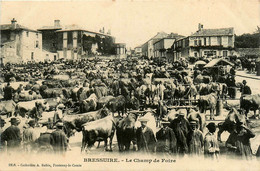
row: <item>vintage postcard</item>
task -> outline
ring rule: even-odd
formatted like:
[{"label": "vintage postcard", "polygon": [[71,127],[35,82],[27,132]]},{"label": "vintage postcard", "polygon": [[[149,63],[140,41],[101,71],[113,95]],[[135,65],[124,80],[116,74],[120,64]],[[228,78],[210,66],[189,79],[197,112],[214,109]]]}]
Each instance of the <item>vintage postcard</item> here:
[{"label": "vintage postcard", "polygon": [[0,170],[243,170],[260,170],[260,7],[260,0],[94,0],[54,1],[50,0],[36,1],[1,0],[0,5],[0,44]]}]

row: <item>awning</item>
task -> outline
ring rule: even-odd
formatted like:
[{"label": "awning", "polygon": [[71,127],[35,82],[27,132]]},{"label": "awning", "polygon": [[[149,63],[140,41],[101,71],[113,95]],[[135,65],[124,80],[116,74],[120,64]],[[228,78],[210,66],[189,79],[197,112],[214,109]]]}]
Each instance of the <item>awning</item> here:
[{"label": "awning", "polygon": [[221,65],[222,66],[229,65],[233,66],[234,64],[224,59],[220,58],[216,59],[214,59],[209,62],[209,63],[204,66],[204,68],[209,68]]}]

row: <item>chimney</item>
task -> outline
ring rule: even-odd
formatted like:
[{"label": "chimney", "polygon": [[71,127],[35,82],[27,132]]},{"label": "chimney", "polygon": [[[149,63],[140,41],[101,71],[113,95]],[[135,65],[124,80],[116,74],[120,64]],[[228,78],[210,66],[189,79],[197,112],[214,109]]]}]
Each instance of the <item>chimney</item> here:
[{"label": "chimney", "polygon": [[54,27],[61,27],[60,22],[60,20],[54,20]]},{"label": "chimney", "polygon": [[203,26],[200,22],[198,25],[198,31],[201,31],[203,28]]},{"label": "chimney", "polygon": [[105,28],[103,26],[102,33],[105,33]]},{"label": "chimney", "polygon": [[11,24],[14,29],[16,29],[17,23],[17,22],[14,17],[11,21]]}]

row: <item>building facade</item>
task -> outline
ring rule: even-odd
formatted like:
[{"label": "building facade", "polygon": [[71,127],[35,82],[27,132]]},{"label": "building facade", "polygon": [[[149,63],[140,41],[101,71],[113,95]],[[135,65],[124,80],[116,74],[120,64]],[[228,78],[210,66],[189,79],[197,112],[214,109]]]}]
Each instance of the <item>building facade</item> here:
[{"label": "building facade", "polygon": [[134,49],[134,55],[138,57],[141,57],[142,55],[142,47],[140,46],[136,47]]},{"label": "building facade", "polygon": [[163,32],[158,32],[155,36],[146,42],[142,45],[142,55],[148,57],[149,59],[154,58],[154,43],[158,41],[163,38],[165,38],[169,35],[167,33]]},{"label": "building facade", "polygon": [[37,62],[45,60],[42,56],[42,36],[41,32],[27,28],[21,25],[17,24],[17,20],[13,19],[10,24],[8,24],[0,25],[1,37],[1,53],[0,62],[1,64],[12,63],[20,63],[32,61],[33,61]]},{"label": "building facade", "polygon": [[63,58],[69,60],[75,60],[80,59],[89,55],[96,55],[101,53],[102,52],[110,53],[110,51],[115,51],[115,47],[112,46],[115,42],[115,38],[108,34],[89,31],[84,29],[79,28],[77,25],[71,25],[73,26],[68,26],[65,28],[61,30],[56,31],[57,33],[58,40],[57,47],[57,51],[59,58]]},{"label": "building facade", "polygon": [[54,25],[52,26],[43,26],[42,28],[38,29],[42,34],[42,43],[43,55],[45,56],[45,60],[50,61],[56,60],[60,57],[58,57],[57,49],[58,39],[58,35],[56,31],[61,30],[62,28],[62,26],[60,24],[60,20],[54,20]]},{"label": "building facade", "polygon": [[187,37],[180,39],[175,42],[173,46],[174,56],[175,58],[184,57],[208,57],[221,56],[225,57],[228,56],[233,55],[234,51],[234,40],[235,42],[234,29],[232,28],[208,29],[203,29],[203,25],[199,24],[198,31],[191,35]]}]

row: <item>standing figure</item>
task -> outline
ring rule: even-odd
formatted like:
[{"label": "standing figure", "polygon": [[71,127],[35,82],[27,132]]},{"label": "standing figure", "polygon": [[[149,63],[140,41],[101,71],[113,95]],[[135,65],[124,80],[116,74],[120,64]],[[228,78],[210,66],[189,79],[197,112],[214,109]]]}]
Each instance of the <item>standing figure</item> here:
[{"label": "standing figure", "polygon": [[8,127],[3,133],[1,137],[3,139],[0,141],[5,142],[6,140],[7,144],[7,150],[19,150],[21,144],[22,138],[20,129],[18,127],[19,123],[20,125],[20,120],[19,120],[16,118],[10,118],[12,119],[8,122],[11,122],[11,126]]},{"label": "standing figure", "polygon": [[4,121],[1,117],[0,120],[0,152],[5,151],[5,143],[6,142],[2,141],[2,134],[4,130],[3,131],[3,127],[4,127],[6,123],[5,120]]},{"label": "standing figure", "polygon": [[152,129],[147,126],[148,119],[144,118],[140,118],[139,120],[141,123],[141,127],[138,128],[136,132],[136,136],[137,140],[138,151],[146,152],[147,153],[151,153],[156,151],[156,139],[154,134],[152,130]]},{"label": "standing figure", "polygon": [[178,113],[178,117],[171,122],[170,127],[171,128],[172,128],[176,136],[177,140],[177,152],[179,155],[183,155],[188,153],[187,137],[190,129],[190,125],[188,121],[184,118],[184,114],[185,115],[183,111],[181,111]]},{"label": "standing figure", "polygon": [[64,123],[60,122],[56,124],[56,129],[55,131],[51,133],[51,144],[55,153],[58,154],[64,154],[66,152],[68,145],[68,139],[65,134],[63,130],[63,124]]},{"label": "standing figure", "polygon": [[255,137],[255,134],[241,122],[240,121],[236,123],[236,129],[232,134],[231,132],[230,136],[227,141],[227,145],[230,146],[232,145],[234,149],[236,156],[240,157],[244,159],[251,159],[252,155],[252,151],[250,143],[250,139]]},{"label": "standing figure", "polygon": [[9,82],[8,81],[6,88],[5,86],[3,90],[4,92],[4,100],[12,100],[13,94],[14,93],[14,89],[11,87]]},{"label": "standing figure", "polygon": [[156,148],[156,152],[157,152],[168,155],[172,153],[175,154],[177,151],[177,140],[175,134],[171,128],[169,127],[170,123],[168,120],[163,119],[161,123],[164,126],[156,133],[157,143]]},{"label": "standing figure", "polygon": [[24,130],[23,133],[23,146],[25,151],[27,152],[31,152],[32,147],[34,142],[36,139],[36,133],[34,129],[35,127],[35,120],[30,120],[28,123],[29,127]]},{"label": "standing figure", "polygon": [[219,151],[219,145],[216,137],[214,133],[215,133],[216,129],[216,127],[215,123],[212,122],[210,123],[206,126],[208,128],[209,132],[205,135],[204,144],[204,153],[205,157],[209,157],[213,159],[215,158],[218,159]]},{"label": "standing figure", "polygon": [[241,92],[242,97],[244,95],[251,95],[252,91],[251,93],[251,89],[247,84],[246,86],[247,82],[248,81],[244,80],[242,81],[243,85],[240,90]]},{"label": "standing figure", "polygon": [[202,154],[203,142],[203,136],[202,132],[198,129],[198,121],[192,121],[190,122],[191,128],[191,129],[188,135],[187,142],[189,150],[189,154],[194,155],[200,155]]}]

